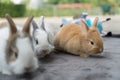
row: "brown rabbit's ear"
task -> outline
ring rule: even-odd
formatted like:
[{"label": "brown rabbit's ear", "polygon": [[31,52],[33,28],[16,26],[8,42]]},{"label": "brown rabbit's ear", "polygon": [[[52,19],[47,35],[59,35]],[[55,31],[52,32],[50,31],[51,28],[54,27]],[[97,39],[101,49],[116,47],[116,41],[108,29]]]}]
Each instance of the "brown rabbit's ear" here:
[{"label": "brown rabbit's ear", "polygon": [[5,16],[8,22],[9,22],[10,28],[10,34],[12,35],[16,33],[17,31],[16,25],[15,24],[12,19],[12,17],[8,14],[5,15]]},{"label": "brown rabbit's ear", "polygon": [[26,21],[24,25],[23,30],[24,33],[28,33],[29,35],[30,28],[30,24],[33,19],[34,16],[32,14]]},{"label": "brown rabbit's ear", "polygon": [[97,24],[99,19],[97,16],[94,20],[92,27],[93,28],[97,28]]},{"label": "brown rabbit's ear", "polygon": [[86,24],[84,20],[81,20],[81,25],[83,33],[87,33],[89,29],[87,24]]}]

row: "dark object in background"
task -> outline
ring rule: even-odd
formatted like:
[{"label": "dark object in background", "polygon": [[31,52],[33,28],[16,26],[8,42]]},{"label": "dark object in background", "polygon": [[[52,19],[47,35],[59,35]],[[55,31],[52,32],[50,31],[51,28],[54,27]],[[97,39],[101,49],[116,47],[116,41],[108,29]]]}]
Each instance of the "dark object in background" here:
[{"label": "dark object in background", "polygon": [[112,34],[112,32],[108,32],[104,37],[109,37],[120,38],[120,34]]},{"label": "dark object in background", "polygon": [[106,21],[112,20],[111,19],[111,18],[107,18]]},{"label": "dark object in background", "polygon": [[111,14],[111,5],[107,4],[102,5],[101,7],[103,11],[103,15],[107,14]]},{"label": "dark object in background", "polygon": [[61,24],[60,27],[63,27],[64,25],[65,24]]},{"label": "dark object in background", "polygon": [[105,36],[106,37],[111,37],[112,36],[112,32],[108,32]]}]

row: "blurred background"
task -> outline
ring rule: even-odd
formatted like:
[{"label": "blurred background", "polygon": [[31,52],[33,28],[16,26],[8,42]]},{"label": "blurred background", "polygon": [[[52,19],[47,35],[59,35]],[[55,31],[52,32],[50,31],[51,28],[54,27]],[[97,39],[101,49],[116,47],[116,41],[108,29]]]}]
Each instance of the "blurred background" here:
[{"label": "blurred background", "polygon": [[2,23],[6,21],[6,19],[4,17],[6,13],[9,13],[14,19],[15,23],[22,24],[23,24],[23,20],[32,14],[35,16],[34,20],[38,21],[39,17],[43,15],[44,17],[45,15],[45,22],[52,24],[54,25],[52,26],[59,26],[67,21],[69,22],[73,20],[75,16],[76,17],[79,17],[81,14],[86,13],[88,14],[88,17],[86,17],[91,19],[97,16],[99,17],[102,22],[102,19],[111,18],[111,20],[102,24],[103,30],[108,32],[111,31],[111,32],[116,34],[120,34],[120,26],[119,28],[120,23],[119,18],[120,20],[120,0],[0,0],[0,23]]},{"label": "blurred background", "polygon": [[25,17],[31,14],[33,14],[37,17],[41,15],[48,16],[71,16],[78,15],[84,12],[85,12],[91,15],[119,15],[120,13],[120,0],[0,0],[0,17],[4,17],[5,13],[9,13],[10,14],[14,17]]}]

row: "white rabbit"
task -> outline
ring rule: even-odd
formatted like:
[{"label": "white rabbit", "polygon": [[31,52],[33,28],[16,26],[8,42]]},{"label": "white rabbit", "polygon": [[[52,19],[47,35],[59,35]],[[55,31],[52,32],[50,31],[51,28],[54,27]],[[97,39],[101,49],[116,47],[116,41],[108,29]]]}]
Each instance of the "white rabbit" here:
[{"label": "white rabbit", "polygon": [[6,14],[6,18],[9,24],[9,27],[8,25],[4,26],[0,26],[0,72],[3,74],[9,75],[16,74],[22,74],[34,71],[35,70],[39,67],[38,64],[38,62],[37,57],[36,57],[32,48],[32,40],[30,34],[29,35],[30,24],[33,18],[33,16],[30,16],[27,20],[23,28],[19,26],[16,27],[16,26],[13,21],[10,15]]},{"label": "white rabbit", "polygon": [[54,49],[53,42],[55,35],[58,31],[60,28],[61,27],[52,26],[44,22],[44,16],[41,16],[38,22],[38,25],[34,20],[32,21],[33,29],[32,36],[33,40],[34,48],[36,55],[40,58],[46,56],[47,54],[51,54],[49,53]]}]

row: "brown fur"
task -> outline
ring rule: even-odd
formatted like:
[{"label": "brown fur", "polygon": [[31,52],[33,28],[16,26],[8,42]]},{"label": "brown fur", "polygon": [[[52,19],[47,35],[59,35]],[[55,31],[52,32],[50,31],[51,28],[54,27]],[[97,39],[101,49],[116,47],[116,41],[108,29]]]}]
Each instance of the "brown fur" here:
[{"label": "brown fur", "polygon": [[7,41],[6,50],[5,48],[6,54],[6,59],[7,63],[9,63],[15,60],[16,60],[17,56],[15,55],[18,55],[18,50],[16,46],[16,40],[18,36],[18,34],[13,34],[15,35],[10,36],[8,40]]},{"label": "brown fur", "polygon": [[7,16],[5,16],[8,21],[8,22],[10,26],[10,35],[12,35],[16,33],[17,31],[17,29],[15,23],[13,21],[11,16],[7,14],[5,15]]},{"label": "brown fur", "polygon": [[[63,26],[59,32],[57,34],[54,41],[55,48],[57,49],[66,51],[76,55],[79,55],[83,57],[87,57],[88,55],[92,53],[92,54],[96,54],[103,51],[103,42],[99,32],[98,31],[96,27],[96,26],[98,19],[96,18],[94,22],[92,27],[89,29],[87,25],[86,25],[84,21],[82,21],[82,25],[73,24],[69,24],[65,26]],[[95,45],[88,44],[92,41],[89,40],[93,40],[94,44]]]},{"label": "brown fur", "polygon": [[25,34],[29,34],[30,28],[29,29],[30,25],[31,21],[32,21],[34,16],[33,15],[29,17],[26,21],[24,25],[23,32]]}]

